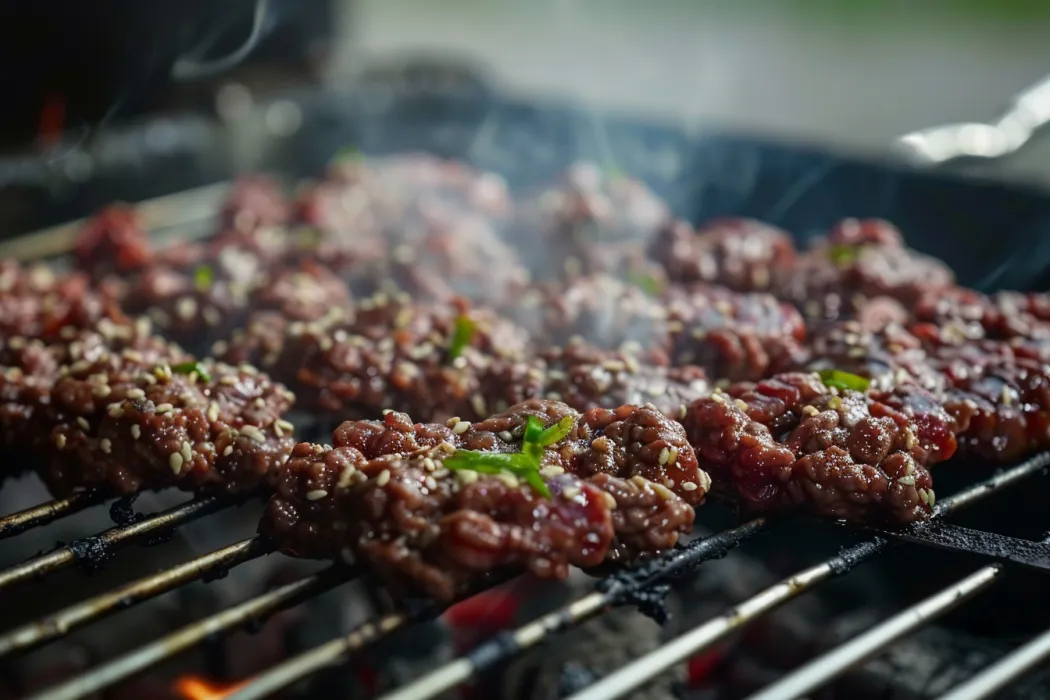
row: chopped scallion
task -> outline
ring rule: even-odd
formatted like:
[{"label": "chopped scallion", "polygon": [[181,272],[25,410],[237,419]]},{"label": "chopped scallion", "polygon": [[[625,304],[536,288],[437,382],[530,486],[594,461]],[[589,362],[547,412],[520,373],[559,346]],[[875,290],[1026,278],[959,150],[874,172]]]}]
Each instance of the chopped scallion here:
[{"label": "chopped scallion", "polygon": [[833,387],[842,390],[849,390],[861,392],[866,392],[870,385],[870,379],[861,376],[838,370],[830,369],[819,371],[819,376],[824,384],[829,387]]}]

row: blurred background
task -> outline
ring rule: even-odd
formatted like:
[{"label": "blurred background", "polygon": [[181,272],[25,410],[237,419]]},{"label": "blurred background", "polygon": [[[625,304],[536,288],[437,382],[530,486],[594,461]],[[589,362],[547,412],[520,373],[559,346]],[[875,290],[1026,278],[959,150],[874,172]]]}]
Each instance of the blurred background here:
[{"label": "blurred background", "polygon": [[[159,0],[37,1],[0,1],[0,89],[6,97],[0,115],[0,233],[24,227],[29,206],[13,195],[45,187],[52,195],[104,175],[106,163],[121,173],[160,152],[215,152],[215,124],[235,125],[239,155],[233,171],[266,165],[243,155],[266,150],[240,122],[260,104],[292,91],[335,94],[330,103],[355,100],[363,80],[398,82],[409,60],[418,70],[483,84],[499,94],[530,100],[557,100],[597,112],[619,111],[672,123],[685,134],[738,133],[870,158],[894,156],[889,144],[907,132],[954,122],[990,122],[1002,115],[1015,95],[1050,75],[1050,3],[1033,0],[750,0],[736,3],[717,0],[441,0]],[[1050,181],[1050,142],[1037,136],[1011,157],[954,164],[953,170],[1042,186]],[[304,123],[302,101],[274,107],[263,119],[266,138],[291,134]],[[1027,115],[1037,122],[1050,115],[1050,87],[1040,113]]]}]

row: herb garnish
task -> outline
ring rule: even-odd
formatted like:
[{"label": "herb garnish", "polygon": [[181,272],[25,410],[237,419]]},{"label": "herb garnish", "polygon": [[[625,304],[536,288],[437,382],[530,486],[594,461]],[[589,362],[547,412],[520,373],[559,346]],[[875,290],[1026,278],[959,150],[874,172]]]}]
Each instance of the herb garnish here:
[{"label": "herb garnish", "polygon": [[870,387],[871,380],[864,377],[839,370],[831,369],[827,369],[819,371],[819,376],[824,384],[829,387],[833,387],[842,390],[850,390],[864,392]]},{"label": "herb garnish", "polygon": [[860,257],[863,250],[863,246],[835,244],[830,246],[827,251],[829,259],[838,267],[846,267],[856,262]]},{"label": "herb garnish", "polygon": [[187,362],[176,364],[171,366],[171,371],[176,374],[187,375],[196,373],[200,379],[206,382],[210,382],[211,378],[210,374],[204,366],[198,361],[187,361]]},{"label": "herb garnish", "polygon": [[333,163],[346,163],[359,162],[364,160],[364,154],[356,147],[351,145],[340,149],[335,155],[332,160]]},{"label": "herb garnish", "polygon": [[637,272],[633,273],[628,273],[627,278],[628,282],[639,288],[648,295],[655,297],[660,295],[664,287],[663,281],[659,278],[651,274]]},{"label": "herb garnish", "polygon": [[465,450],[458,450],[451,456],[444,459],[444,465],[451,470],[469,470],[484,474],[498,474],[505,471],[524,481],[543,497],[550,498],[551,494],[539,471],[541,467],[544,449],[564,439],[571,431],[575,421],[572,416],[566,416],[555,424],[543,429],[541,421],[534,416],[528,416],[523,434],[522,451],[517,453],[500,453]]},{"label": "herb garnish", "polygon": [[208,265],[200,265],[195,269],[193,274],[194,286],[201,291],[206,291],[214,284],[215,274],[214,269]]},{"label": "herb garnish", "polygon": [[457,317],[455,321],[453,333],[448,349],[448,356],[449,360],[453,360],[459,357],[470,343],[476,331],[476,323],[468,316],[464,314]]}]

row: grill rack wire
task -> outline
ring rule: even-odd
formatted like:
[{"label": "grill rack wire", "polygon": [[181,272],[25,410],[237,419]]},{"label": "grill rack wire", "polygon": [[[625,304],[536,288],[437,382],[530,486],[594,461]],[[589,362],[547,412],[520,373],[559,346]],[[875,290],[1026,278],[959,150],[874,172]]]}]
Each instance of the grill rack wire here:
[{"label": "grill rack wire", "polygon": [[[598,582],[595,590],[512,631],[485,641],[468,653],[383,696],[380,700],[427,700],[468,681],[481,672],[537,646],[563,631],[619,606],[628,605],[653,586],[687,574],[706,561],[723,557],[737,545],[772,528],[776,522],[761,516],[727,530],[687,543],[633,570],[622,571]],[[630,663],[572,696],[569,700],[606,700],[622,697],[682,661],[702,651],[784,603],[878,556],[896,540],[938,547],[914,527],[879,533],[763,590]],[[29,700],[77,700],[94,694],[214,637],[262,622],[271,615],[366,574],[359,568],[336,564],[192,623],[33,695]],[[754,695],[751,700],[785,700],[802,697],[889,647],[894,642],[985,591],[1001,579],[1011,563],[1027,564],[1023,557],[992,556],[988,550],[973,553],[995,561],[808,662]],[[237,542],[72,605],[0,635],[0,660],[60,639],[73,630],[197,580],[220,576],[230,568],[273,552],[271,545],[258,536]],[[0,571],[0,592],[71,566],[98,567],[118,549],[131,543],[161,540],[177,528],[237,504],[229,500],[205,496],[131,523],[117,526]],[[321,670],[344,662],[356,652],[415,622],[438,615],[443,608],[434,605],[386,614],[326,643],[289,658],[235,687],[223,700],[253,700],[266,697]],[[151,230],[193,227],[202,235],[228,185],[221,184],[151,200],[139,205]],[[973,700],[990,696],[1050,657],[1049,629],[950,691],[949,700]],[[0,541],[107,502],[112,497],[95,489],[0,517]],[[1047,471],[1050,453],[1042,453],[941,501],[934,514],[937,522],[1022,480]],[[4,257],[37,259],[66,253],[81,222],[73,222],[0,245]],[[1005,552],[1023,541],[1001,538]],[[100,562],[89,553],[94,550],[105,553]],[[995,541],[995,533],[981,533]]]}]

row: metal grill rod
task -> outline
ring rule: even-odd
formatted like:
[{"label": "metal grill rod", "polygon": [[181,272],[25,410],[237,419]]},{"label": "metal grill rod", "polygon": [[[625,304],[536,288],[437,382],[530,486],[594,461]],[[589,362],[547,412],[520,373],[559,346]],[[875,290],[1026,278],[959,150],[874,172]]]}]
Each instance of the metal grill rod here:
[{"label": "metal grill rod", "polygon": [[990,566],[981,569],[934,595],[926,599],[798,669],[779,681],[750,696],[747,700],[779,700],[801,697],[875,655],[894,642],[939,616],[944,614],[990,587],[1000,576],[1002,568],[998,566]]},{"label": "metal grill rod", "polygon": [[[447,606],[431,602],[410,612],[396,612],[385,616],[376,621],[363,624],[347,635],[332,640],[287,660],[250,679],[233,692],[225,696],[222,700],[260,700],[293,683],[325,668],[343,663],[355,652],[414,622],[432,618],[441,613]],[[471,591],[453,602],[460,602],[482,591],[514,579],[514,574],[502,572],[471,589]]]},{"label": "metal grill rod", "polygon": [[406,613],[396,613],[382,617],[378,621],[365,623],[346,636],[335,639],[277,665],[252,679],[245,685],[227,696],[222,700],[260,700],[287,686],[324,668],[344,662],[352,652],[362,649],[373,642],[407,625],[414,618]]},{"label": "metal grill rod", "polygon": [[233,502],[210,498],[204,498],[180,505],[154,516],[129,525],[114,528],[34,558],[0,572],[0,592],[16,584],[35,579],[64,568],[76,562],[82,546],[90,544],[92,549],[99,548],[103,551],[125,545],[144,535],[188,523],[231,506]]},{"label": "metal grill rod", "polygon": [[55,500],[5,516],[0,519],[0,539],[12,537],[34,527],[45,525],[67,516],[77,513],[89,507],[103,502],[113,496],[100,489],[91,490],[78,492],[67,498]]},{"label": "metal grill rod", "polygon": [[157,596],[203,576],[210,571],[233,566],[269,553],[273,548],[257,536],[228,546],[161,572],[129,583],[91,599],[68,607],[37,621],[22,626],[0,636],[0,658],[15,652],[23,652],[65,635],[72,630],[117,611]]},{"label": "metal grill rod", "polygon": [[[985,567],[962,579],[808,663],[773,684],[750,696],[747,700],[773,700],[799,697],[819,687],[857,665],[867,660],[904,636],[974,597],[997,582],[1004,571],[1002,564]],[[1050,537],[1042,541],[1050,543]]]},{"label": "metal grill rod", "polygon": [[491,666],[533,647],[562,630],[589,619],[622,601],[628,593],[642,589],[658,580],[670,577],[705,560],[719,555],[765,529],[768,523],[765,519],[756,519],[730,530],[690,543],[679,551],[663,558],[670,560],[668,564],[654,567],[653,575],[632,580],[620,585],[611,585],[587,595],[557,610],[547,614],[507,634],[484,643],[465,656],[454,660],[432,672],[382,697],[381,700],[424,700],[438,695],[462,683]]},{"label": "metal grill rod", "polygon": [[967,681],[961,684],[942,696],[942,700],[975,700],[988,697],[1014,680],[1029,672],[1050,657],[1050,630],[1041,634]]},{"label": "metal grill rod", "polygon": [[335,566],[258,596],[229,609],[186,626],[155,641],[131,651],[74,678],[32,696],[31,700],[77,700],[93,694],[167,659],[171,658],[213,636],[231,631],[249,622],[262,619],[279,610],[291,607],[352,579],[359,573],[340,566]]},{"label": "metal grill rod", "polygon": [[[189,225],[202,219],[214,217],[230,189],[230,183],[222,182],[143,201],[134,206],[146,230],[151,230]],[[89,219],[79,219],[52,227],[31,232],[0,243],[0,258],[24,261],[39,261],[43,259],[68,253],[72,250],[78,234]]]},{"label": "metal grill rod", "polygon": [[[783,603],[833,577],[848,572],[854,565],[867,561],[885,548],[888,540],[877,538],[845,550],[837,556],[802,571],[762,591],[721,615],[706,622],[656,650],[637,659],[623,668],[569,698],[569,700],[606,700],[621,697],[678,663],[683,661]],[[944,501],[934,516],[943,517],[1046,468],[1050,461],[1050,453],[1042,453],[1009,470],[971,487]]]}]

